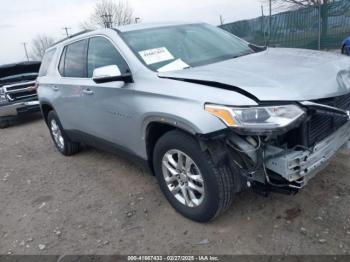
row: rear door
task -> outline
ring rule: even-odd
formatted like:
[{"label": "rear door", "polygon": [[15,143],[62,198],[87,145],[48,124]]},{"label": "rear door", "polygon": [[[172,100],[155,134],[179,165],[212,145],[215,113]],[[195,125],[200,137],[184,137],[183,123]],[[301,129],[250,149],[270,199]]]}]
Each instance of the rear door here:
[{"label": "rear door", "polygon": [[83,131],[85,127],[85,121],[90,120],[84,118],[85,114],[84,113],[85,107],[82,92],[82,86],[88,79],[86,66],[88,39],[79,40],[64,47],[59,64],[59,72],[61,76],[60,78],[59,85],[51,87],[59,94],[59,98],[54,106],[65,130],[72,131]]}]

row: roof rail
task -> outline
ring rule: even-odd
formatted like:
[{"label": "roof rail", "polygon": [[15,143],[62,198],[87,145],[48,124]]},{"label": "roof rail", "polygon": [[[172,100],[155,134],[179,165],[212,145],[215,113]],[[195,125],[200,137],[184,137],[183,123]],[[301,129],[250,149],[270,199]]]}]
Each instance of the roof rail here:
[{"label": "roof rail", "polygon": [[52,47],[58,44],[67,40],[83,34],[93,31],[94,30],[83,30],[83,31],[76,33],[58,41],[51,45],[50,47]]}]

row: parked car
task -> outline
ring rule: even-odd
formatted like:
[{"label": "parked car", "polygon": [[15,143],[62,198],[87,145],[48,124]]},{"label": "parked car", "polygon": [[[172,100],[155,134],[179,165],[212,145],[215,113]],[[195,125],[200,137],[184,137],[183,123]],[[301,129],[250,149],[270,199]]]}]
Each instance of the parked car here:
[{"label": "parked car", "polygon": [[69,156],[78,152],[82,143],[100,148],[123,152],[149,167],[154,173],[165,196],[173,207],[185,217],[201,222],[212,220],[228,208],[238,192],[250,188],[265,195],[272,191],[281,193],[294,194],[308,183],[329,161],[334,154],[349,140],[350,134],[350,75],[348,58],[335,54],[308,50],[256,47],[218,28],[205,24],[169,24],[147,25],[138,24],[111,29],[98,30],[78,35],[52,46],[46,53],[38,80],[40,105],[55,145],[63,155]]},{"label": "parked car", "polygon": [[36,80],[41,62],[21,62],[23,63],[9,64],[0,66],[0,128],[5,128],[9,126],[11,120],[21,115],[40,111],[39,103],[36,90]]},{"label": "parked car", "polygon": [[344,40],[342,44],[342,54],[350,55],[350,36]]}]

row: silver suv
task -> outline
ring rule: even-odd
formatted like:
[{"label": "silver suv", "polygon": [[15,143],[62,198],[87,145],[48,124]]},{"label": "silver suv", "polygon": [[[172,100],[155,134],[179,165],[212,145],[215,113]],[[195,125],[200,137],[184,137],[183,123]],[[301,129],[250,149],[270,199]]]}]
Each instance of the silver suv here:
[{"label": "silver suv", "polygon": [[201,222],[212,220],[228,208],[238,192],[249,188],[265,195],[272,191],[289,194],[294,194],[328,163],[330,159],[349,139],[350,81],[349,58],[341,55],[306,50],[259,47],[248,43],[218,28],[205,24],[172,24],[142,25],[138,24],[112,29],[106,29],[80,34],[56,44],[47,50],[40,73],[38,93],[42,111],[57,149],[64,155],[69,156],[78,153],[81,143],[114,151],[123,152],[149,167],[157,178],[161,189],[172,206],[185,217]]}]

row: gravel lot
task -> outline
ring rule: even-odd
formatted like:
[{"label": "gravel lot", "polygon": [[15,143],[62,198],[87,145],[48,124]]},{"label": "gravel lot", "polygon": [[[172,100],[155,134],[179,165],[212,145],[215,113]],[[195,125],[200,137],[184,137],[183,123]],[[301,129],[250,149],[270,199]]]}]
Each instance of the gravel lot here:
[{"label": "gravel lot", "polygon": [[229,212],[214,222],[207,224],[197,224],[186,219],[174,212],[160,192],[155,178],[130,162],[120,157],[88,148],[74,157],[68,158],[61,156],[53,146],[46,126],[39,116],[35,116],[31,119],[4,130],[0,130],[0,254],[89,254],[266,254],[350,254],[350,168],[349,153],[344,151],[337,155],[328,168],[312,181],[304,190],[295,197],[273,194],[266,199],[251,192],[244,192],[238,196]]}]

